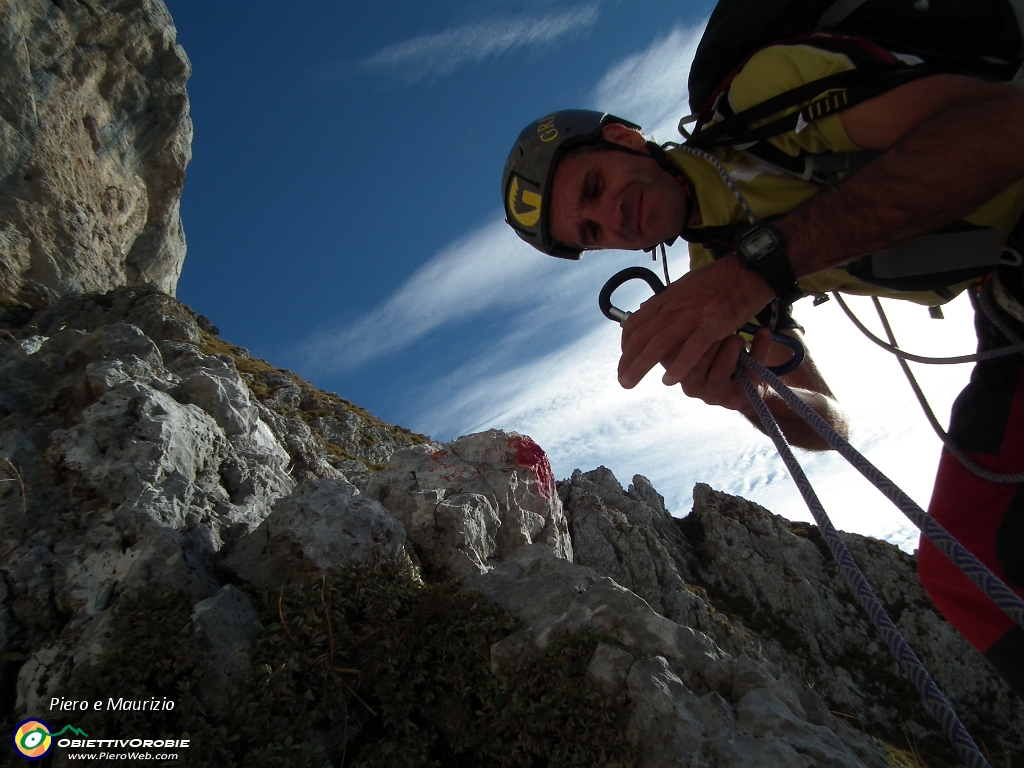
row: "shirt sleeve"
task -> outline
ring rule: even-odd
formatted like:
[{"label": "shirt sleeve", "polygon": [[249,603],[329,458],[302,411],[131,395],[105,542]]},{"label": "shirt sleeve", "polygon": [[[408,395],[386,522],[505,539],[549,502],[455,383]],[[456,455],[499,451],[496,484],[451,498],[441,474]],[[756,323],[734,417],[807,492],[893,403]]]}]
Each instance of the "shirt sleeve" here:
[{"label": "shirt sleeve", "polygon": [[[773,97],[815,80],[854,69],[854,65],[847,56],[806,45],[780,45],[766,48],[754,54],[733,81],[729,93],[730,105],[734,111],[740,112]],[[848,138],[838,113],[813,122],[798,133],[794,131],[768,140],[790,156],[797,156],[801,150],[814,154],[825,152],[848,153],[862,150]],[[760,125],[783,116],[836,89],[827,89],[809,100],[754,124]]]}]

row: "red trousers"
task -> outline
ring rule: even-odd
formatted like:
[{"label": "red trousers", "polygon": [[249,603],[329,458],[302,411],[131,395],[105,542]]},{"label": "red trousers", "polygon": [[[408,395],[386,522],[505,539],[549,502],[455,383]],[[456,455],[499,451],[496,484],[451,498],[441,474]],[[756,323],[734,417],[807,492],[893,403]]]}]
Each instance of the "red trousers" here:
[{"label": "red trousers", "polygon": [[[1024,488],[1018,484],[1001,484],[984,481],[965,468],[945,449],[941,458],[928,513],[1008,585],[1024,598]],[[998,473],[1024,473],[1024,356],[1013,355],[977,363],[970,382],[954,403],[949,432],[955,443],[983,468]],[[918,555],[918,568],[921,582],[940,611],[995,668],[1020,698],[1024,699],[1024,632],[922,535]],[[1006,345],[1006,340],[979,311],[976,317],[980,351]]]}]

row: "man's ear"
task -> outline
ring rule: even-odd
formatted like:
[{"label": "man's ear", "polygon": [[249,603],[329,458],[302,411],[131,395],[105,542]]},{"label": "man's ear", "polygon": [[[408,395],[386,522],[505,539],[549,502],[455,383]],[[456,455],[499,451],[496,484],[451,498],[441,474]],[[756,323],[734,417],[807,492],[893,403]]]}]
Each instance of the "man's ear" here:
[{"label": "man's ear", "polygon": [[646,151],[646,146],[647,140],[639,130],[616,123],[612,123],[602,127],[602,138],[607,141],[631,149],[638,151]]}]

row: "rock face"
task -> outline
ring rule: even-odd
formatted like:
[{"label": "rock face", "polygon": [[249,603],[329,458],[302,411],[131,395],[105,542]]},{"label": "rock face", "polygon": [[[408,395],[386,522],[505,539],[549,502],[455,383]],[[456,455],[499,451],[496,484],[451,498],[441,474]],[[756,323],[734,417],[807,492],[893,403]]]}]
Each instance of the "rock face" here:
[{"label": "rock face", "polygon": [[242,539],[222,565],[242,579],[272,590],[325,573],[341,565],[367,562],[372,557],[393,558],[403,551],[405,532],[401,524],[379,504],[361,495],[356,487],[344,479],[308,481],[282,500],[254,532]]},{"label": "rock face", "polygon": [[179,200],[191,151],[192,128],[184,85],[191,67],[176,39],[172,20],[161,0],[101,0],[59,3],[42,0],[1,0],[0,7],[0,185],[0,297],[39,306],[68,292],[104,292],[120,286],[150,284],[173,295],[185,254],[185,241],[179,214]]},{"label": "rock face", "polygon": [[[706,634],[718,648],[736,658],[753,660],[773,677],[810,686],[819,702],[810,709],[849,719],[850,723],[898,743],[909,737],[929,749],[945,750],[946,742],[842,578],[815,526],[789,522],[747,501],[698,485],[694,491],[694,509],[682,520],[672,518],[647,480],[639,475],[625,492],[609,470],[601,468],[584,474],[578,471],[558,487],[569,521],[576,562],[610,578],[639,595],[665,617]],[[843,537],[892,619],[921,658],[976,740],[982,740],[994,754],[1024,755],[1024,708],[988,665],[934,609],[917,579],[914,559],[888,543],[846,533]],[[738,706],[741,697],[734,690],[729,700]]]},{"label": "rock face", "polygon": [[[43,712],[48,697],[61,696],[74,670],[104,657],[113,611],[125,598],[157,586],[172,589],[191,601],[194,645],[210,668],[198,692],[212,719],[230,711],[233,687],[247,675],[249,642],[261,628],[244,584],[271,591],[352,564],[408,554],[433,579],[460,578],[464,588],[496,602],[523,621],[523,628],[490,648],[491,671],[500,677],[529,663],[561,636],[585,630],[604,637],[590,663],[586,681],[614,707],[624,732],[636,747],[640,766],[886,766],[881,737],[951,759],[944,737],[924,712],[840,578],[812,527],[789,523],[748,502],[697,486],[693,511],[674,519],[651,484],[638,475],[626,492],[607,469],[579,472],[556,485],[543,450],[527,437],[492,430],[441,445],[413,436],[218,339],[208,321],[161,293],[122,288],[104,296],[69,296],[44,309],[8,308],[0,318],[0,539],[7,543],[0,557],[0,700],[11,717]],[[1024,716],[1009,692],[930,606],[916,579],[913,559],[884,543],[849,535],[846,539],[887,607],[973,732],[996,755],[1024,759]],[[331,442],[327,419],[352,427],[346,449]]]},{"label": "rock face", "polygon": [[[241,539],[250,548],[238,547],[239,571],[246,573],[244,553],[262,542],[264,584],[288,575],[400,552],[405,537],[399,522],[346,481],[340,467],[354,467],[353,477],[368,475],[369,462],[328,443],[306,424],[317,418],[301,409],[281,406],[265,379],[284,380],[314,406],[329,404],[359,427],[387,432],[389,443],[372,446],[377,459],[392,445],[409,445],[415,438],[308,386],[210,335],[211,323],[164,294],[123,288],[101,297],[71,295],[39,312],[23,307],[0,312],[0,537],[5,544],[0,557],[0,655],[28,653],[17,682],[18,708],[32,711],[45,691],[59,688],[74,665],[102,652],[101,631],[104,616],[123,594],[160,585],[201,599],[215,595],[225,579],[218,566],[229,544]],[[268,549],[300,554],[283,565],[263,550]]]},{"label": "rock face", "polygon": [[546,454],[529,438],[495,431],[460,438],[447,446],[435,443],[413,447],[395,454],[385,469],[372,477],[365,492],[391,510],[402,522],[425,565],[434,570],[454,576],[488,571],[492,562],[500,562],[525,545],[542,542],[558,556],[572,559],[572,548]]}]

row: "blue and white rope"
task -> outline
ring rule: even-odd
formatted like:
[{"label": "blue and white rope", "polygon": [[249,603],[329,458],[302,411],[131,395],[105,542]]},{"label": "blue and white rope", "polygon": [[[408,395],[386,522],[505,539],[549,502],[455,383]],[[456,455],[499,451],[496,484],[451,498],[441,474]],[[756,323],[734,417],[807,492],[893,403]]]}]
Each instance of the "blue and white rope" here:
[{"label": "blue and white rope", "polygon": [[839,435],[811,408],[798,397],[776,376],[747,354],[742,354],[739,363],[767,383],[791,409],[799,415],[829,446],[835,450],[898,507],[925,536],[1005,613],[1020,627],[1024,629],[1024,601],[1015,593],[887,477]]},{"label": "blue and white rope", "polygon": [[[835,560],[858,600],[868,614],[889,648],[921,695],[928,710],[940,724],[961,758],[969,768],[991,768],[988,763],[923,665],[901,634],[874,593],[850,552],[830,520],[767,406],[745,371],[738,371],[736,377],[791,473]],[[746,355],[741,364],[761,375],[750,363],[758,364]]]}]

